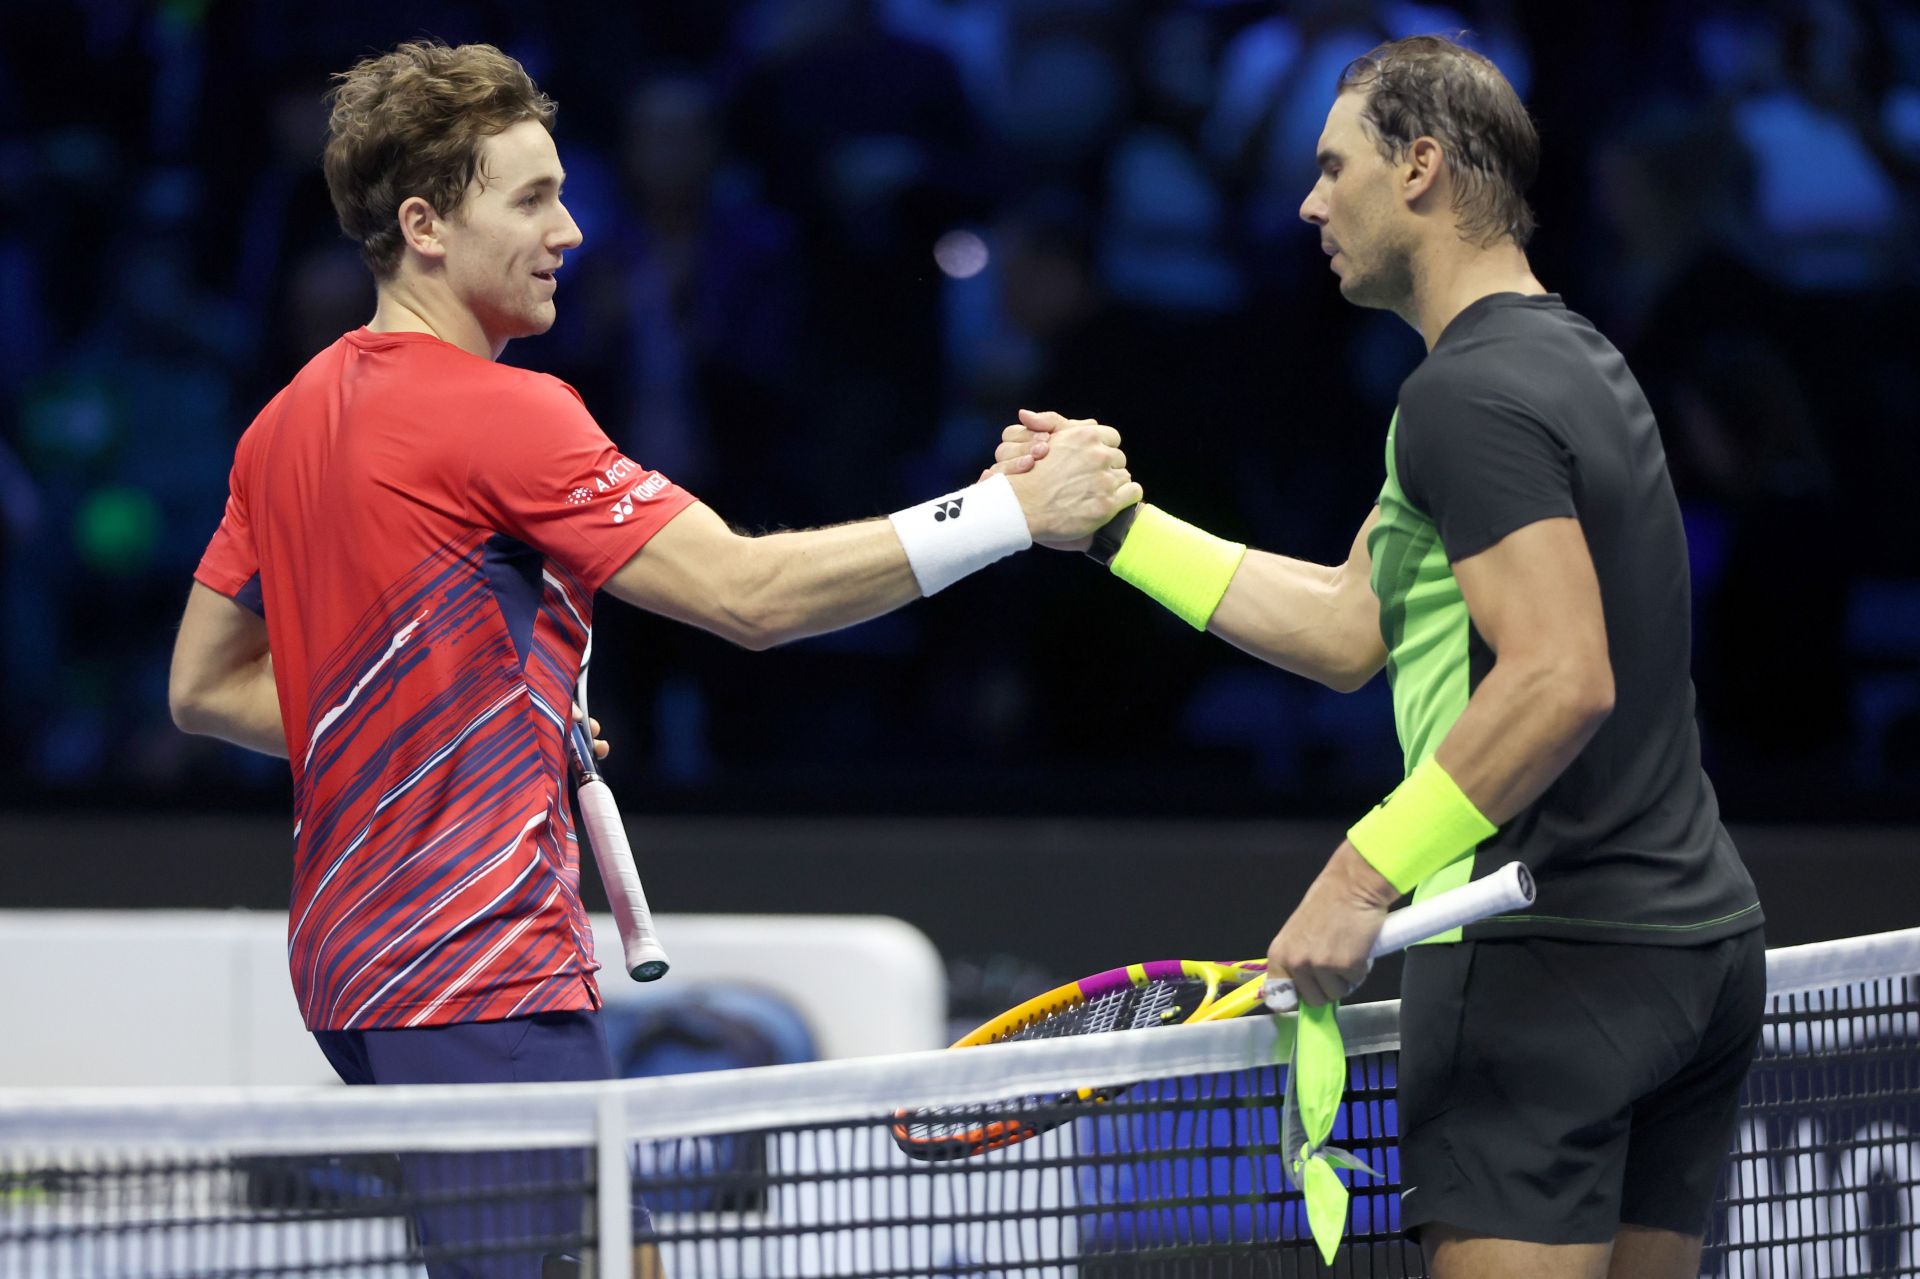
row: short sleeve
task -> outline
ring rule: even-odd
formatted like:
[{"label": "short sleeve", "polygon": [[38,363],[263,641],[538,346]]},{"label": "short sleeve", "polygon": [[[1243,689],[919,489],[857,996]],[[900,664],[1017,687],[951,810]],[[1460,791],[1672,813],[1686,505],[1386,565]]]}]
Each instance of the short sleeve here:
[{"label": "short sleeve", "polygon": [[250,431],[242,437],[229,478],[229,494],[221,520],[194,573],[195,580],[264,617],[264,611],[259,572],[259,558],[246,497],[247,461],[253,436]]},{"label": "short sleeve", "polygon": [[493,414],[491,428],[474,433],[466,494],[481,522],[536,549],[595,591],[695,498],[664,476],[623,455],[596,423],[571,387],[543,375],[512,403],[515,411]]},{"label": "short sleeve", "polygon": [[1410,379],[1402,391],[1395,444],[1397,477],[1408,499],[1434,522],[1450,563],[1469,558],[1521,528],[1544,519],[1575,516],[1575,455],[1563,436],[1530,407],[1500,388],[1453,376],[1443,369]]}]

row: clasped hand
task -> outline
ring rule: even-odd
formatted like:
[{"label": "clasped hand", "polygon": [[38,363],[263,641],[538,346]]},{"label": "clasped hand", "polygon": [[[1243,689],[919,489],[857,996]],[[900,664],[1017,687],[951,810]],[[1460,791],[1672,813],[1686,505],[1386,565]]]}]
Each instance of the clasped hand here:
[{"label": "clasped hand", "polygon": [[1144,491],[1128,472],[1119,432],[1094,420],[1068,420],[1057,414],[1020,410],[1021,424],[1006,427],[993,464],[981,477],[1004,473],[1015,490],[1035,541],[1058,550],[1085,550],[1093,533],[1125,508],[1141,500]]}]

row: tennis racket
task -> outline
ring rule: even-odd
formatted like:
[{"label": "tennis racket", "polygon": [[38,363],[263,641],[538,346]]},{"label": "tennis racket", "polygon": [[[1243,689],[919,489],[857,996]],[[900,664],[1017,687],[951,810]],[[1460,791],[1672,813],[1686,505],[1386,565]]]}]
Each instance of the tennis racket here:
[{"label": "tennis racket", "polygon": [[580,816],[622,940],[626,970],[635,981],[655,981],[666,974],[670,966],[667,954],[658,939],[616,801],[597,768],[591,738],[584,720],[587,714],[587,675],[592,639],[589,631],[574,695],[583,719],[570,724],[569,743]]},{"label": "tennis racket", "polygon": [[[1108,970],[1047,991],[986,1022],[953,1044],[953,1048],[1227,1020],[1267,1006],[1281,1012],[1297,1009],[1297,997],[1288,978],[1267,979],[1265,958],[1228,963],[1187,960],[1161,960]],[[968,1157],[1034,1137],[1074,1118],[1078,1107],[1109,1102],[1131,1085],[1084,1088],[1057,1095],[1045,1109],[1016,1115],[985,1113],[979,1106],[951,1111],[928,1109],[898,1112],[891,1130],[897,1146],[913,1158],[932,1161]],[[1418,941],[1532,903],[1535,885],[1526,867],[1516,861],[1477,881],[1388,914],[1369,958],[1397,952]]]}]

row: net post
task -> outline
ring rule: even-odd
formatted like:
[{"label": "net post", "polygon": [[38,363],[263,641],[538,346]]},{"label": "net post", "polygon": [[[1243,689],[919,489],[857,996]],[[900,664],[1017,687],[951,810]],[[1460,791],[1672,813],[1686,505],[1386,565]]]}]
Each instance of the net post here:
[{"label": "net post", "polygon": [[619,1091],[611,1086],[602,1090],[598,1099],[596,1127],[596,1271],[597,1279],[632,1279],[632,1230],[631,1185],[624,1120],[625,1106]]}]

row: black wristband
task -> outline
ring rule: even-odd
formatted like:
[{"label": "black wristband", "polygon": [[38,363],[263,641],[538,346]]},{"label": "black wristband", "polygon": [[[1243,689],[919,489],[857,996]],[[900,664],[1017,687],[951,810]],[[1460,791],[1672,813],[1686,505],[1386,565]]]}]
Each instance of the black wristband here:
[{"label": "black wristband", "polygon": [[1090,545],[1085,553],[1101,565],[1110,567],[1111,562],[1122,546],[1138,514],[1140,504],[1136,503],[1123,510],[1094,533]]}]

